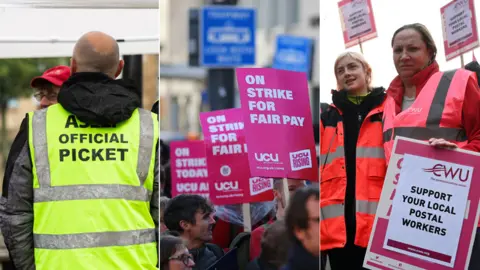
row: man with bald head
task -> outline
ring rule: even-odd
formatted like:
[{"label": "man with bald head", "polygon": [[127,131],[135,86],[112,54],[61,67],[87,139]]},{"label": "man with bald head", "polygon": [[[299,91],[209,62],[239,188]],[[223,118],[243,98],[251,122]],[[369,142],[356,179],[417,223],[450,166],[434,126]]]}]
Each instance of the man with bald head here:
[{"label": "man with bald head", "polygon": [[11,260],[17,269],[157,269],[158,257],[157,244],[158,240],[159,200],[158,143],[159,139],[157,115],[141,108],[140,98],[134,86],[126,81],[116,79],[123,69],[124,64],[120,57],[118,44],[114,38],[101,32],[89,32],[81,37],[75,45],[70,66],[72,75],[61,87],[58,97],[58,103],[41,110],[27,114],[22,123],[22,127],[13,144],[8,158],[0,204],[0,224]]}]

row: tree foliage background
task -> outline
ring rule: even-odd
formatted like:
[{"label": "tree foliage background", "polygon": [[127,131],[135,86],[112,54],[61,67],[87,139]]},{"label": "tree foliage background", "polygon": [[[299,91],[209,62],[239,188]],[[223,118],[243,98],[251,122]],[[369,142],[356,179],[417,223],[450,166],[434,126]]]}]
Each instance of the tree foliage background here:
[{"label": "tree foliage background", "polygon": [[2,157],[2,165],[5,166],[11,142],[8,137],[8,134],[6,124],[7,121],[6,116],[9,100],[31,96],[33,95],[33,91],[30,86],[30,82],[33,77],[41,75],[46,70],[57,65],[68,65],[70,59],[66,58],[38,58],[34,59],[0,59],[0,114],[1,118],[0,123],[1,127],[0,132],[0,150]]}]

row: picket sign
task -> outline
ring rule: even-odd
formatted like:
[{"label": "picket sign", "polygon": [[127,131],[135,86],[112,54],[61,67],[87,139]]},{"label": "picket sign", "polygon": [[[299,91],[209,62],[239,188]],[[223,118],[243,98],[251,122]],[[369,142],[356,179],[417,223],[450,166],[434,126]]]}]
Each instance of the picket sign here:
[{"label": "picket sign", "polygon": [[251,232],[252,228],[251,220],[250,203],[243,203],[242,206],[243,221],[244,231],[247,232]]}]

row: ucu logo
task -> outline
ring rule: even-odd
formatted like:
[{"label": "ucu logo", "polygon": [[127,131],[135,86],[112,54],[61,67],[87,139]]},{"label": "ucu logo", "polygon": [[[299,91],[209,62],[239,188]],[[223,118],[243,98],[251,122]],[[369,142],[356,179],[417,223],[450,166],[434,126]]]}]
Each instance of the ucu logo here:
[{"label": "ucu logo", "polygon": [[259,153],[261,154],[255,153],[255,158],[257,161],[268,162],[277,162],[279,161],[278,156],[278,154],[266,153]]},{"label": "ucu logo", "polygon": [[219,191],[227,191],[238,190],[239,188],[238,180],[233,182],[218,182],[214,185],[216,190]]},{"label": "ucu logo", "polygon": [[177,183],[177,191],[180,192],[186,192],[184,193],[194,192],[198,191],[198,184],[196,183]]}]

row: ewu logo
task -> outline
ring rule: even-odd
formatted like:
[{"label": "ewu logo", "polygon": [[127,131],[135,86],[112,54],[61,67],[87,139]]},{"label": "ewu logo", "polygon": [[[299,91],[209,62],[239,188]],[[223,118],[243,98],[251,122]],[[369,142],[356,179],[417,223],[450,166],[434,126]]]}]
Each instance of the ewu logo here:
[{"label": "ewu logo", "polygon": [[442,164],[436,164],[431,168],[423,169],[423,171],[432,173],[434,175],[438,177],[441,177],[448,180],[465,182],[469,180],[470,176],[470,169],[462,168],[458,168],[460,167],[455,168],[452,166],[447,167],[446,165]]},{"label": "ewu logo", "polygon": [[249,179],[250,181],[250,192],[251,196],[254,196],[259,194],[273,189],[273,180],[274,179],[270,178],[253,177]]},{"label": "ewu logo", "polygon": [[277,162],[279,161],[278,154],[266,153],[255,153],[254,155],[256,160],[258,161],[265,162]]},{"label": "ewu logo", "polygon": [[305,149],[307,150],[302,150],[295,152],[289,152],[290,158],[291,171],[297,171],[302,169],[311,168],[312,168],[312,163],[310,149]]},{"label": "ewu logo", "polygon": [[221,191],[226,192],[239,190],[239,186],[238,181],[229,181],[227,182],[216,182],[214,186],[217,191]]}]

